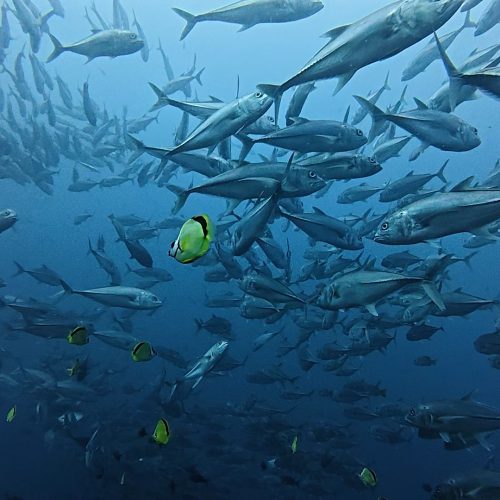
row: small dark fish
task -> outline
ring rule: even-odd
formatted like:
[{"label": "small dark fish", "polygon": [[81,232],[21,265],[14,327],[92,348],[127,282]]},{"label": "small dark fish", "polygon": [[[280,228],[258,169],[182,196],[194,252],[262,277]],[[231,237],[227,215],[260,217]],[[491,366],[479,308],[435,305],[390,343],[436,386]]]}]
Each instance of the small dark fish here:
[{"label": "small dark fish", "polygon": [[418,366],[426,367],[436,365],[437,361],[437,360],[430,357],[431,356],[423,355],[425,356],[420,356],[415,359],[414,362],[415,365]]}]

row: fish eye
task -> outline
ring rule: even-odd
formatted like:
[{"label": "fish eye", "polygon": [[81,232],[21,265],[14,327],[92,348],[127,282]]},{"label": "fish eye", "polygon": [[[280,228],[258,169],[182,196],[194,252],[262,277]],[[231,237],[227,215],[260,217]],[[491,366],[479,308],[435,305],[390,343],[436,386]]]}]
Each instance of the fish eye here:
[{"label": "fish eye", "polygon": [[375,158],[371,157],[369,157],[369,162],[373,164],[377,163],[376,162]]},{"label": "fish eye", "polygon": [[385,231],[389,228],[389,224],[387,222],[383,222],[385,223],[382,223],[381,228],[381,230]]},{"label": "fish eye", "polygon": [[309,171],[309,178],[313,179],[317,177],[317,176],[316,172],[312,171]]},{"label": "fish eye", "polygon": [[475,135],[476,134],[477,136],[478,132],[478,129],[474,127],[472,129]]},{"label": "fish eye", "polygon": [[270,116],[267,117],[267,118],[269,122],[275,123],[274,122],[274,118]]},{"label": "fish eye", "polygon": [[129,39],[133,39],[137,38],[137,35],[135,33],[131,33],[129,37],[131,38]]},{"label": "fish eye", "polygon": [[356,133],[358,136],[363,136],[363,132],[359,129],[358,130],[357,128]]},{"label": "fish eye", "polygon": [[263,94],[262,92],[258,92],[255,94],[256,98],[260,98],[264,95]]},{"label": "fish eye", "polygon": [[170,248],[173,248],[174,246],[174,241],[172,241],[170,245]]}]

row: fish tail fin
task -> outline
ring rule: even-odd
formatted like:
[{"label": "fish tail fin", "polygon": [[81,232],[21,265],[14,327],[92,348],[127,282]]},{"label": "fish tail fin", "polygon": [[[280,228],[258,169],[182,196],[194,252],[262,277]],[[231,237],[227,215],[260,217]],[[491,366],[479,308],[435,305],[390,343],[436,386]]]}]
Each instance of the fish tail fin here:
[{"label": "fish tail fin", "polygon": [[382,124],[387,118],[387,114],[385,113],[379,108],[377,106],[366,99],[360,96],[355,95],[354,97],[363,108],[371,115],[372,119],[372,126],[369,135],[368,142],[371,142],[379,133],[381,129]]},{"label": "fish tail fin", "polygon": [[463,260],[463,261],[468,268],[472,271],[473,270],[471,266],[470,262],[473,257],[479,253],[478,251],[475,251],[466,256]]},{"label": "fish tail fin", "polygon": [[12,276],[15,277],[25,273],[27,271],[16,261],[14,261],[14,263],[17,269],[16,273]]},{"label": "fish tail fin", "polygon": [[63,288],[65,293],[69,294],[73,294],[74,291],[73,290],[64,280],[60,279],[60,283]]},{"label": "fish tail fin", "polygon": [[48,57],[46,62],[48,63],[52,61],[58,57],[61,53],[67,50],[55,36],[49,33],[49,35],[54,45],[54,48],[52,53]]},{"label": "fish tail fin", "polygon": [[41,15],[37,20],[37,22],[40,28],[47,28],[47,23],[50,18],[57,13],[56,12],[53,8],[52,10],[47,11],[46,13]]},{"label": "fish tail fin", "polygon": [[196,16],[188,12],[178,8],[173,8],[172,10],[186,21],[186,25],[180,37],[180,40],[183,40],[190,32],[194,27],[198,21]]},{"label": "fish tail fin", "polygon": [[242,163],[253,147],[254,141],[246,135],[242,134],[238,134],[237,138],[239,139],[242,144],[242,146],[239,157],[239,164],[241,165]]},{"label": "fish tail fin", "polygon": [[270,97],[274,99],[275,107],[275,125],[277,128],[278,121],[279,111],[283,90],[280,85],[264,84],[257,85],[257,89]]},{"label": "fish tail fin", "polygon": [[466,28],[475,28],[477,27],[477,23],[471,19],[471,10],[468,10],[465,18],[464,23],[462,27],[462,30]]},{"label": "fish tail fin", "polygon": [[182,208],[186,202],[189,195],[190,194],[178,186],[172,184],[167,184],[167,188],[178,197],[172,211],[173,214],[177,214]]},{"label": "fish tail fin", "polygon": [[436,174],[436,175],[445,185],[448,182],[445,176],[444,175],[444,170],[446,167],[449,161],[450,160],[446,160],[440,169]]},{"label": "fish tail fin", "polygon": [[157,97],[157,102],[150,108],[150,112],[169,104],[170,102],[169,98],[168,97],[161,89],[151,82],[147,82]]},{"label": "fish tail fin", "polygon": [[166,154],[161,160],[154,174],[154,179],[157,180],[161,177],[162,174],[164,169],[168,162],[168,153],[166,153]]},{"label": "fish tail fin", "polygon": [[446,307],[441,296],[434,283],[430,281],[425,281],[421,283],[425,292],[431,300],[438,308],[439,310],[444,311]]},{"label": "fish tail fin", "polygon": [[449,77],[449,100],[451,112],[455,110],[457,103],[460,90],[463,85],[462,79],[463,75],[455,66],[450,59],[447,54],[445,50],[442,46],[435,32],[434,37],[443,63],[445,67],[447,73]]},{"label": "fish tail fin", "polygon": [[203,85],[201,78],[202,73],[204,72],[205,68],[202,68],[194,77],[201,86]]},{"label": "fish tail fin", "polygon": [[128,138],[129,138],[133,145],[137,150],[142,151],[146,148],[145,147],[144,143],[130,134],[127,134]]}]

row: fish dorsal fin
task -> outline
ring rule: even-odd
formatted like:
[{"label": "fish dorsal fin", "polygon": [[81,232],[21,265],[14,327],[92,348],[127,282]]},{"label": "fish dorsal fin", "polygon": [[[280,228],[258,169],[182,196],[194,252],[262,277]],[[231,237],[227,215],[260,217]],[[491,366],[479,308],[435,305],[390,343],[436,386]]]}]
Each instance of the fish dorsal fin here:
[{"label": "fish dorsal fin", "polygon": [[309,121],[308,119],[301,117],[290,117],[289,119],[292,123],[292,125],[298,125],[308,123]]},{"label": "fish dorsal fin", "polygon": [[92,31],[91,32],[94,34],[96,34],[102,31],[102,29],[94,28],[90,30]]},{"label": "fish dorsal fin", "polygon": [[344,124],[347,124],[348,122],[350,111],[350,105],[349,105],[345,113],[343,121]]},{"label": "fish dorsal fin", "polygon": [[473,400],[473,396],[476,391],[476,389],[474,389],[459,399],[462,401],[471,401]]},{"label": "fish dorsal fin", "polygon": [[423,101],[417,98],[414,98],[414,100],[416,104],[418,109],[421,110],[428,110],[429,108]]},{"label": "fish dorsal fin", "polygon": [[210,95],[209,97],[212,102],[217,103],[223,103],[224,101],[214,96]]},{"label": "fish dorsal fin", "polygon": [[363,266],[363,269],[366,270],[374,270],[375,268],[375,264],[376,260],[374,257],[372,260],[368,259]]},{"label": "fish dorsal fin", "polygon": [[469,177],[460,182],[451,189],[450,192],[457,192],[470,190],[473,188],[472,183],[474,179],[474,175]]},{"label": "fish dorsal fin", "polygon": [[379,315],[376,309],[376,308],[375,304],[366,304],[365,307],[368,312],[372,315],[376,317],[380,316]]},{"label": "fish dorsal fin", "polygon": [[324,38],[328,38],[332,41],[342,34],[342,33],[352,25],[349,24],[347,25],[339,26],[328,31],[321,35]]},{"label": "fish dorsal fin", "polygon": [[411,170],[406,176],[406,177],[410,177],[410,176],[414,175],[414,170]]},{"label": "fish dorsal fin", "polygon": [[326,216],[327,214],[323,211],[317,207],[312,207],[315,213],[319,214],[324,215]]}]

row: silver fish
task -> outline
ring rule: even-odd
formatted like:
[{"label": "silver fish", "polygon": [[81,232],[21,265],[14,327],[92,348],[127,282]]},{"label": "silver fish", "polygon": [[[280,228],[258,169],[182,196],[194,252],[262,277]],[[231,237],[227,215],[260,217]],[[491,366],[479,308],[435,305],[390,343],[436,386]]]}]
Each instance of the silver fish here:
[{"label": "silver fish", "polygon": [[317,241],[322,241],[343,249],[350,250],[363,249],[363,244],[361,239],[356,232],[351,227],[339,220],[329,216],[319,209],[314,207],[315,213],[302,213],[293,214],[281,208],[280,212],[282,216],[288,219],[313,239]]},{"label": "silver fish", "polygon": [[445,308],[443,301],[431,282],[421,278],[380,271],[367,271],[361,270],[348,273],[334,278],[332,282],[323,289],[316,302],[319,307],[330,310],[345,309],[355,307],[363,307],[374,316],[379,316],[375,305],[384,298],[407,285],[419,283],[425,292],[440,310]]},{"label": "silver fish", "polygon": [[224,353],[227,349],[229,345],[227,341],[219,341],[210,348],[202,357],[198,359],[194,365],[182,378],[183,381],[195,379],[193,389],[200,383],[204,376],[214,368]]},{"label": "silver fish", "polygon": [[239,31],[244,31],[258,24],[265,23],[281,23],[299,20],[311,16],[319,11],[323,8],[323,3],[319,0],[241,0],[229,5],[201,14],[194,15],[178,8],[173,8],[174,12],[183,18],[187,23],[181,35],[180,40],[183,40],[191,31],[197,23],[207,21],[216,21],[242,25]]},{"label": "silver fish", "polygon": [[472,191],[457,191],[441,193],[439,192],[414,202],[396,211],[385,218],[379,227],[374,238],[376,242],[392,245],[413,244],[457,233],[470,232],[488,237],[495,238],[486,230],[482,230],[483,227],[500,218],[500,190],[474,190]]},{"label": "silver fish", "polygon": [[138,288],[119,286],[114,286],[84,290],[74,290],[65,281],[61,280],[60,281],[65,293],[81,295],[92,300],[111,307],[120,307],[141,310],[147,310],[156,309],[162,305],[162,301],[156,296],[150,292]]},{"label": "silver fish", "polygon": [[360,96],[354,96],[371,114],[373,122],[369,137],[369,140],[374,138],[378,133],[379,127],[385,121],[389,121],[411,133],[421,140],[421,147],[410,155],[410,161],[414,160],[430,145],[445,151],[468,151],[479,146],[481,142],[478,136],[478,130],[474,127],[455,115],[430,109],[420,101],[416,100],[419,109],[412,110],[398,114],[386,113]]},{"label": "silver fish", "polygon": [[47,62],[51,62],[61,54],[67,51],[87,56],[89,62],[95,58],[107,56],[114,57],[135,53],[143,48],[144,42],[133,32],[125,30],[110,29],[97,32],[86,38],[71,45],[63,46],[59,40],[52,34],[49,35],[54,45],[54,50],[48,57]]}]

